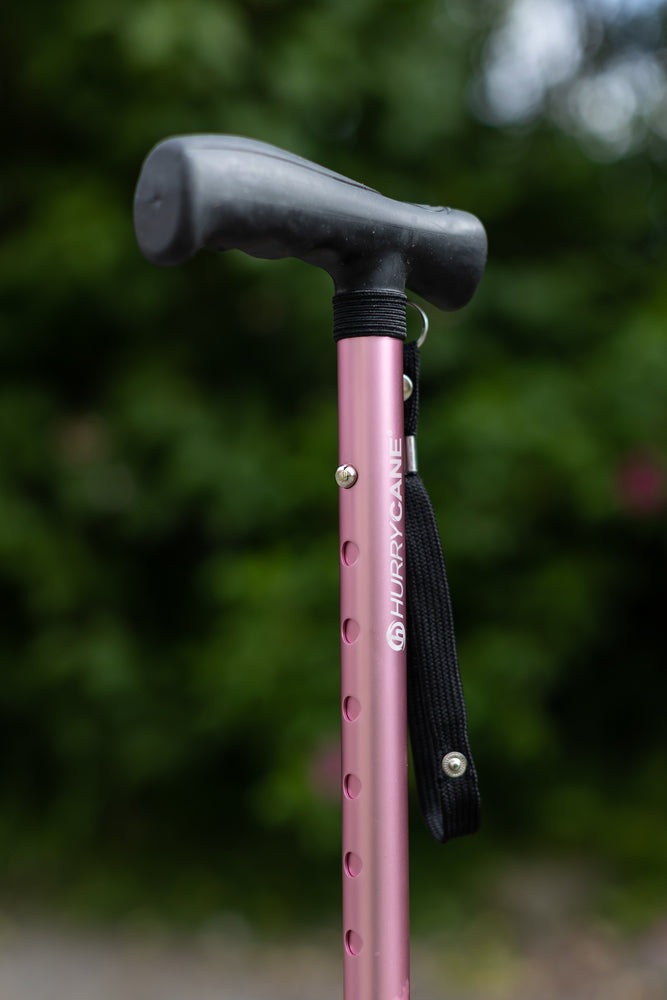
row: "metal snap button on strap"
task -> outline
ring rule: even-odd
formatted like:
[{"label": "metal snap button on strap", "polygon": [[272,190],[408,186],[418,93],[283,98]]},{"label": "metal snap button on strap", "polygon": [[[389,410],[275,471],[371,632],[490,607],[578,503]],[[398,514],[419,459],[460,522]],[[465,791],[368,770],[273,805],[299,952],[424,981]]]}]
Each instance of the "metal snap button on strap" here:
[{"label": "metal snap button on strap", "polygon": [[446,754],[442,761],[442,769],[450,778],[457,778],[463,776],[467,770],[468,764],[466,757],[460,752],[454,751]]}]

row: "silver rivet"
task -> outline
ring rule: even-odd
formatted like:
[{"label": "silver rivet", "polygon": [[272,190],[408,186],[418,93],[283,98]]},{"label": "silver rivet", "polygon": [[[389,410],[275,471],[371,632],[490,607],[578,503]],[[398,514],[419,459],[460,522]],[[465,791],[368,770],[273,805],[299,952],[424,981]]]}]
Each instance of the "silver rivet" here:
[{"label": "silver rivet", "polygon": [[414,390],[414,386],[412,381],[409,376],[403,373],[403,397],[404,401],[410,398]]},{"label": "silver rivet", "polygon": [[352,465],[346,464],[342,464],[337,469],[335,473],[335,480],[338,486],[344,489],[349,489],[356,483],[358,476],[357,470]]},{"label": "silver rivet", "polygon": [[466,757],[460,752],[453,751],[444,756],[442,763],[442,768],[445,774],[452,778],[456,778],[460,777],[466,772],[468,764]]}]

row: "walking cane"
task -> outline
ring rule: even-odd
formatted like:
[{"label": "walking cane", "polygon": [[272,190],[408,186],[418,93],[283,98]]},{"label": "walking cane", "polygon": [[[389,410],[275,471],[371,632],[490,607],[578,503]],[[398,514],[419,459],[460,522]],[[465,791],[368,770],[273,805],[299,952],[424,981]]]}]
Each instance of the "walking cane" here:
[{"label": "walking cane", "polygon": [[244,138],[206,135],[170,138],[154,147],[144,164],[135,195],[135,229],[141,251],[153,264],[175,266],[204,248],[220,251],[236,248],[263,259],[296,257],[326,270],[334,280],[334,332],[338,355],[339,464],[334,477],[340,489],[340,550],[343,922],[344,1000],[409,1000],[408,841],[408,715],[420,803],[430,830],[440,842],[477,829],[479,805],[476,774],[469,746],[443,559],[433,515],[416,466],[418,346],[406,344],[406,286],[439,308],[450,310],[464,306],[474,294],[486,261],[486,237],[480,222],[467,212],[396,202],[363,185],[275,147]]}]

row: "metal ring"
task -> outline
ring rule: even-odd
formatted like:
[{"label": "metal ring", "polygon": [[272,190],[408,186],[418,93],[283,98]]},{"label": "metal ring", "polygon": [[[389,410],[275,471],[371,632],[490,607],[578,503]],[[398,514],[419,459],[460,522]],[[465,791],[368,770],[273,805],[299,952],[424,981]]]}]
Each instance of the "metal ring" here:
[{"label": "metal ring", "polygon": [[411,307],[421,315],[423,325],[421,333],[417,341],[417,346],[421,348],[426,338],[429,328],[429,320],[427,314],[415,301],[407,299],[407,305]]}]

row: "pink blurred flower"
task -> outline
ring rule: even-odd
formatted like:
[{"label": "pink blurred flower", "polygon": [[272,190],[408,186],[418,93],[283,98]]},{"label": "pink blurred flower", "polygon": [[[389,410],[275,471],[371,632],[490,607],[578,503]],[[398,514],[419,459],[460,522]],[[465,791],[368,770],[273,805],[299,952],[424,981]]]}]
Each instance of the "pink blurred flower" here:
[{"label": "pink blurred flower", "polygon": [[640,516],[649,516],[663,510],[667,500],[667,478],[663,464],[648,455],[638,453],[629,456],[623,461],[617,471],[616,478],[617,492],[622,505],[628,512]]}]

